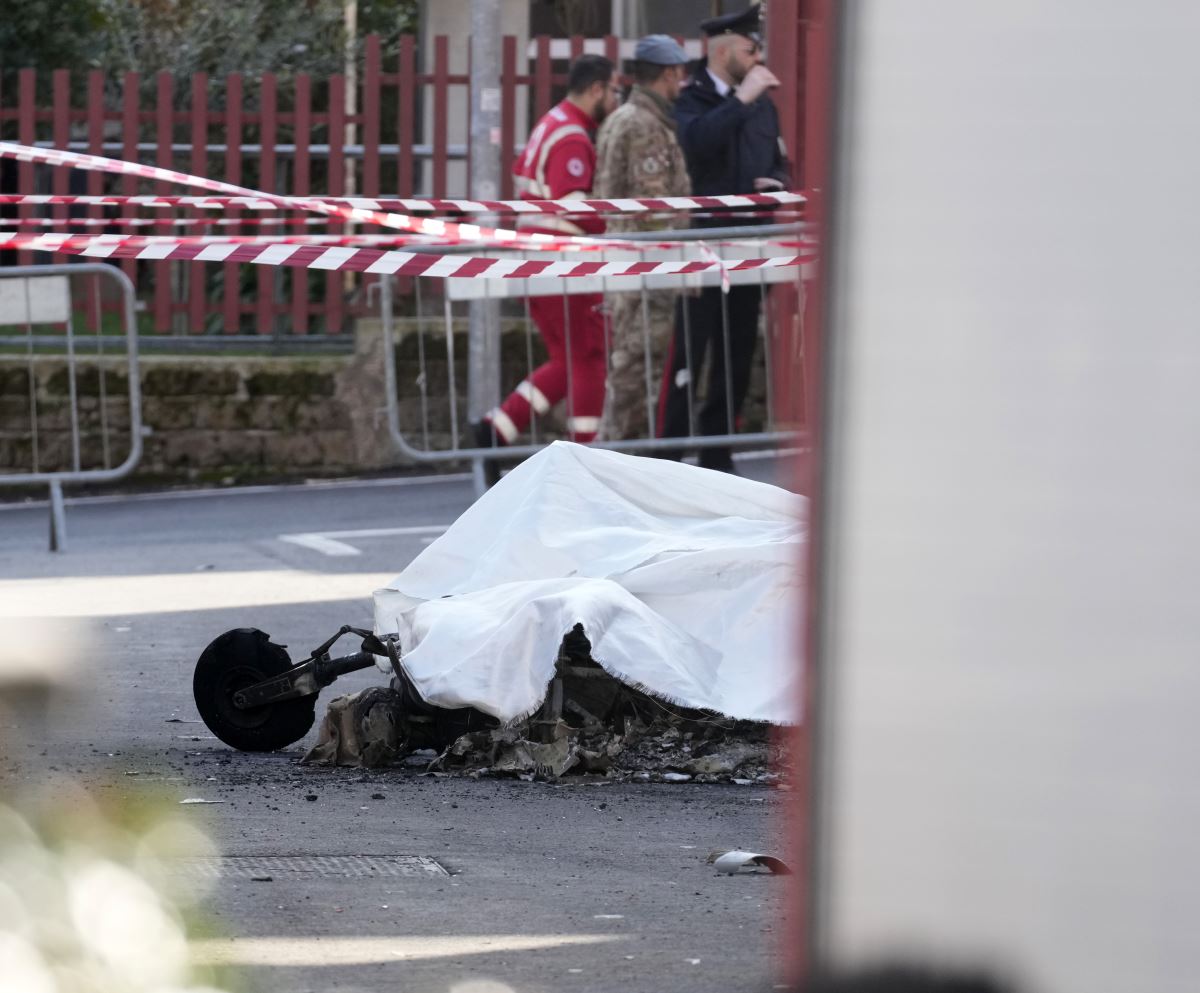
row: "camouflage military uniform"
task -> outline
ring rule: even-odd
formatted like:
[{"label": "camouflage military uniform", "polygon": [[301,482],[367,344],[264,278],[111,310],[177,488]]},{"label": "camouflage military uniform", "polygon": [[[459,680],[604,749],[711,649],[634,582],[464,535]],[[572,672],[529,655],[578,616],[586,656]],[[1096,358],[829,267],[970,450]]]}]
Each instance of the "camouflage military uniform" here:
[{"label": "camouflage military uniform", "polygon": [[[660,95],[635,85],[626,103],[608,118],[599,132],[593,196],[600,198],[647,198],[689,195],[691,188],[683,154],[677,141],[670,105]],[[655,412],[646,408],[648,370],[651,401],[657,395],[662,357],[673,331],[676,292],[661,291],[612,293],[607,300],[613,323],[609,368],[601,437],[622,440],[648,436]],[[608,231],[649,230],[678,226],[687,221],[642,218],[636,214],[621,214],[610,221]],[[649,332],[651,368],[647,369],[644,327]]]}]

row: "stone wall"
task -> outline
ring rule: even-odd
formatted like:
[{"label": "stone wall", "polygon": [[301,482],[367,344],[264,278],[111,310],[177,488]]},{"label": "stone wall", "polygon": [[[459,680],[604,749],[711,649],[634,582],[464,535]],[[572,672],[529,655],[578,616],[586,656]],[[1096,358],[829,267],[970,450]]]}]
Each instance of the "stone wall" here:
[{"label": "stone wall", "polygon": [[[310,357],[144,355],[139,361],[145,450],[132,479],[147,482],[212,482],[345,474],[382,470],[409,464],[393,444],[386,427],[382,338],[376,322],[362,321],[353,354]],[[397,388],[402,431],[414,446],[445,450],[450,443],[448,364],[443,333],[405,334],[396,345]],[[102,424],[108,424],[108,466],[119,465],[129,451],[128,386],[124,359],[106,359],[102,384],[95,358],[77,361],[76,376],[80,433],[80,465],[85,469],[105,466]],[[69,377],[63,356],[42,356],[34,361],[38,469],[42,471],[68,469],[72,462]],[[22,356],[0,356],[0,472],[30,472],[34,467],[29,362]],[[502,380],[509,389],[525,374],[529,344],[521,324],[507,327],[502,340]],[[466,330],[456,333],[456,385],[461,443],[466,445]],[[763,389],[759,374],[747,410],[751,427],[761,419]],[[532,343],[535,364],[545,358],[537,336]],[[551,436],[562,428],[553,416],[543,426]]]}]

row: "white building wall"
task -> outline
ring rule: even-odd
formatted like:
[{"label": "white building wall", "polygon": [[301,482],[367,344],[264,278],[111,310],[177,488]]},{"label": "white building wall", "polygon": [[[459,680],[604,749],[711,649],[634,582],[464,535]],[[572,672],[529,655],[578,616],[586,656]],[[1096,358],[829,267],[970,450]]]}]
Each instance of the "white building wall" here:
[{"label": "white building wall", "polygon": [[[423,0],[420,12],[420,45],[424,71],[431,71],[434,64],[435,36],[442,34],[448,36],[449,72],[466,74],[468,70],[471,27],[471,3],[466,0]],[[528,46],[529,18],[529,0],[497,0],[501,7],[501,32],[517,36],[518,42],[518,72],[524,70],[521,60]],[[451,87],[448,104],[447,137],[450,145],[466,145],[469,133],[469,86]],[[448,163],[447,192],[450,197],[470,196],[465,158]],[[433,143],[433,87],[426,87],[423,97],[423,121],[419,140],[424,143]],[[525,101],[519,98],[516,107],[515,137],[518,144],[523,143],[529,124]],[[432,167],[428,163],[422,173],[421,194],[432,192]],[[512,157],[505,153],[502,157],[502,168],[508,170]]]},{"label": "white building wall", "polygon": [[823,670],[825,707],[821,930],[825,951],[842,960],[889,953],[1000,963],[1034,993],[1190,993],[1196,989],[1196,936],[1200,913],[1200,511],[1200,249],[1194,232],[1200,215],[1199,6],[1165,1],[1136,6],[1114,0],[872,0],[854,4],[845,62],[834,327]]}]

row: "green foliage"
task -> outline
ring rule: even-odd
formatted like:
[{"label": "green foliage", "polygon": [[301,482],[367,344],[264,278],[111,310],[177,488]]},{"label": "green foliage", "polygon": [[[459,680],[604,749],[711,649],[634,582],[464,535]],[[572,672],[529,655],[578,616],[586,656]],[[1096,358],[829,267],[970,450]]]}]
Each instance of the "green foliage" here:
[{"label": "green foliage", "polygon": [[31,67],[43,70],[58,68],[82,69],[97,66],[95,38],[103,33],[106,23],[101,0],[13,0],[0,18],[0,69]]},{"label": "green foliage", "polygon": [[[235,71],[253,76],[272,71],[286,78],[300,71],[322,76],[343,71],[345,61],[344,0],[132,0],[16,0],[0,21],[0,68],[7,70],[30,66],[40,70],[102,68],[115,74],[134,69],[148,76],[165,69],[180,77],[202,71],[218,78]],[[416,30],[417,0],[359,0],[356,49],[360,55],[363,36],[380,33],[386,52],[395,48],[400,34]]]}]

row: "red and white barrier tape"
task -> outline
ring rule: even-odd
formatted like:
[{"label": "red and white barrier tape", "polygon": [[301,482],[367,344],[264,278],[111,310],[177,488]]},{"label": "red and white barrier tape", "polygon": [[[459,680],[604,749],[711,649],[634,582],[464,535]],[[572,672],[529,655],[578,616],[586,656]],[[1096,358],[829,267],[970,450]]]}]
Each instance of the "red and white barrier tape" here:
[{"label": "red and white barrier tape", "polygon": [[[384,213],[310,198],[282,197],[220,181],[154,166],[50,148],[41,148],[0,141],[0,158],[114,173],[209,190],[218,194],[249,199],[365,223],[432,236],[448,243],[487,241],[502,242],[518,249],[568,251],[606,249],[618,247],[614,241],[577,236],[543,234],[449,222],[394,213]],[[646,248],[645,243],[627,242],[618,246],[636,250]]]},{"label": "red and white barrier tape", "polygon": [[[397,232],[380,234],[362,233],[345,234],[335,233],[290,234],[286,233],[250,234],[178,235],[108,234],[93,235],[75,232],[57,232],[28,236],[43,239],[58,237],[69,238],[78,247],[85,244],[126,245],[139,248],[165,244],[174,245],[189,245],[202,247],[219,244],[256,244],[265,245],[278,244],[375,247],[436,246],[443,243],[421,236]],[[480,245],[480,249],[508,250],[509,246],[493,246],[485,243]],[[20,233],[4,230],[0,234],[0,239]]]},{"label": "red and white barrier tape", "polygon": [[[222,218],[212,217],[157,217],[28,217],[0,219],[0,224],[6,227],[19,228],[33,227],[46,228],[106,227],[153,227],[168,226],[187,227],[238,226],[242,227],[279,226],[319,226],[338,223],[338,219],[321,216],[305,217],[263,216]],[[744,218],[776,218],[793,212],[749,211],[736,215],[739,222]],[[724,216],[708,211],[698,211],[688,217],[710,218]],[[648,216],[659,218],[661,214],[656,213]]]},{"label": "red and white barrier tape", "polygon": [[84,227],[123,227],[127,228],[177,226],[222,227],[226,226],[265,227],[271,226],[296,227],[321,226],[336,222],[324,217],[291,217],[270,216],[242,218],[195,218],[98,217],[74,217],[62,218],[40,217],[0,219],[0,224],[7,228],[39,227],[43,228]]},{"label": "red and white barrier tape", "polygon": [[[84,234],[73,231],[31,236],[43,239],[56,237],[69,238],[77,245],[94,242],[98,244],[143,247],[166,244],[200,246],[219,244],[268,244],[379,247],[402,247],[414,245],[436,247],[442,243],[424,236],[402,233],[325,233],[303,234],[273,233],[259,235],[227,234],[201,235]],[[739,244],[735,242],[697,242],[702,255],[720,265],[722,260],[711,248]],[[513,251],[513,247],[507,244],[479,243],[478,250]],[[810,248],[816,245],[803,241],[780,241],[772,239],[771,244]],[[642,246],[669,250],[678,246],[676,242],[646,243]],[[0,231],[0,238],[20,232]],[[620,242],[614,246],[623,250]]]},{"label": "red and white barrier tape", "polygon": [[[345,234],[333,233],[307,233],[303,234],[271,233],[258,235],[246,234],[177,235],[109,234],[92,235],[74,232],[57,232],[30,236],[38,238],[66,237],[72,239],[77,246],[89,243],[146,247],[162,244],[204,246],[219,244],[277,244],[378,247],[400,247],[413,245],[434,246],[442,244],[422,236],[397,232],[380,234],[362,233]],[[0,231],[0,239],[20,232]],[[479,250],[495,247],[483,243]],[[495,250],[507,250],[507,246],[498,246]]]},{"label": "red and white barrier tape", "polygon": [[0,195],[1,205],[44,205],[48,204],[162,207],[188,207],[204,209],[224,209],[228,207],[262,210],[291,208],[304,209],[303,204],[313,201],[354,209],[435,213],[486,213],[610,214],[712,210],[804,204],[808,200],[803,194],[790,192],[739,195],[651,198],[480,201],[473,200],[401,198],[292,197],[234,196]]},{"label": "red and white barrier tape", "polygon": [[[804,263],[812,256],[785,256],[724,262],[714,255],[707,261],[619,262],[578,262],[479,257],[387,251],[369,247],[355,247],[351,240],[372,236],[339,236],[342,243],[334,245],[305,237],[191,238],[144,238],[115,235],[88,237],[66,234],[32,235],[0,235],[0,247],[81,255],[89,257],[238,262],[278,265],[319,270],[450,277],[483,276],[514,278],[642,275],[702,272],[715,267],[725,270],[777,267]],[[505,248],[541,251],[677,248],[679,243],[634,242],[512,231],[374,211],[311,198],[282,197],[168,169],[55,149],[44,149],[0,141],[0,158],[95,170],[207,189],[224,197],[242,198],[419,234],[449,242],[492,242]]]},{"label": "red and white barrier tape", "polygon": [[227,238],[204,244],[174,239],[140,239],[117,236],[84,237],[61,234],[0,234],[0,249],[47,251],[97,258],[125,258],[157,260],[236,262],[321,270],[436,277],[556,278],[636,276],[697,273],[719,268],[727,271],[795,266],[815,260],[815,254],[718,261],[665,261],[661,262],[528,260],[384,251],[375,248],[325,247],[319,245],[231,241]]}]

